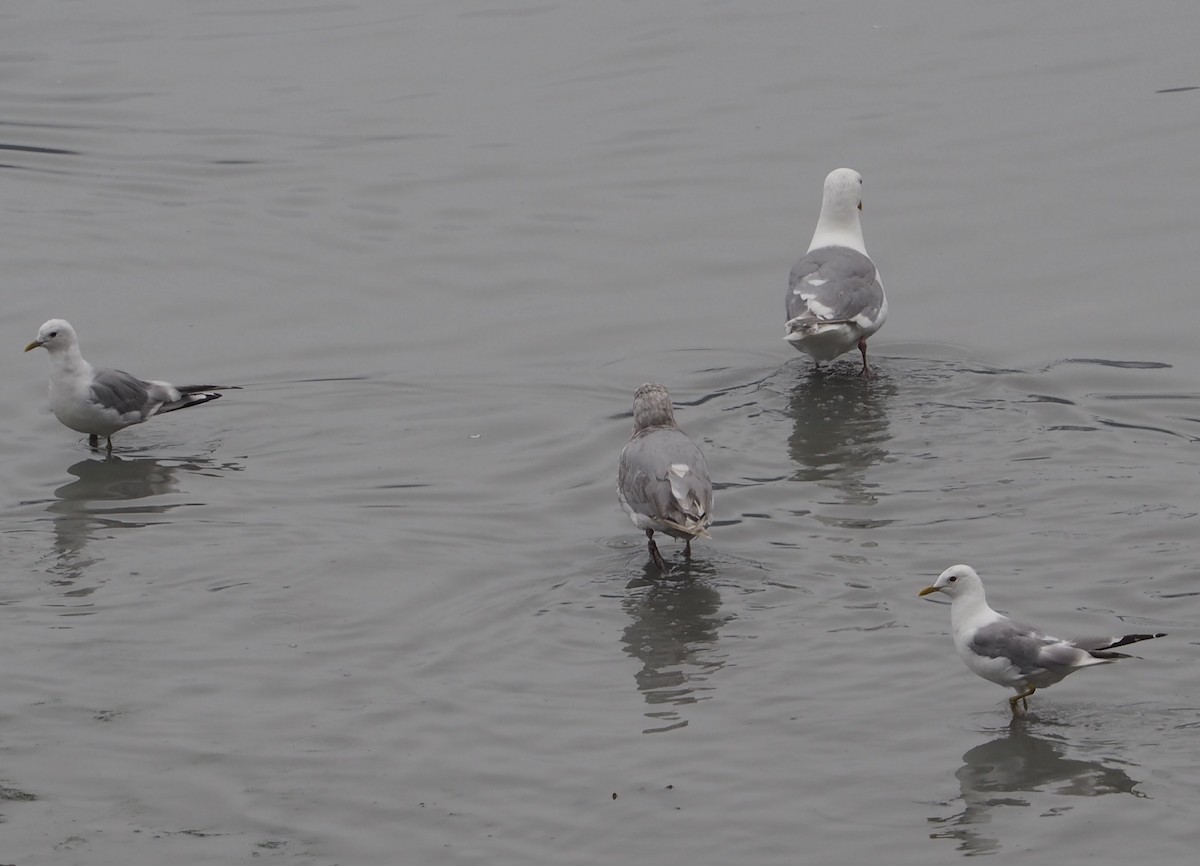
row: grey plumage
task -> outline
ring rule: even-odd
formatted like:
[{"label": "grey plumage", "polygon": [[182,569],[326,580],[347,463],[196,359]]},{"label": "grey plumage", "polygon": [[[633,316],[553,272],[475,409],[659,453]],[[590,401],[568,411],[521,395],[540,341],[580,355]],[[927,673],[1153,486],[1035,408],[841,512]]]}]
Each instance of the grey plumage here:
[{"label": "grey plumage", "polygon": [[100,405],[110,408],[123,415],[136,412],[144,419],[148,416],[146,408],[150,401],[147,383],[123,371],[117,370],[96,370],[91,386],[91,396]]},{"label": "grey plumage", "polygon": [[1015,667],[1022,677],[1039,686],[1057,682],[1079,667],[1085,656],[1106,661],[1132,657],[1127,654],[1111,651],[1116,648],[1140,641],[1165,636],[1164,634],[1136,634],[1098,638],[1062,639],[1047,635],[1032,627],[1004,618],[979,628],[967,644],[973,652],[988,658],[1006,658]]},{"label": "grey plumage", "polygon": [[713,490],[705,459],[701,451],[676,425],[670,398],[666,387],[647,383],[639,388],[634,397],[634,432],[621,453],[618,470],[618,496],[621,505],[635,526],[647,533],[649,554],[661,570],[666,568],[653,539],[653,532],[659,531],[686,542],[685,554],[690,555],[690,541],[696,537],[708,537],[707,529],[712,519]]},{"label": "grey plumage", "polygon": [[160,414],[197,405],[220,398],[220,393],[204,393],[223,386],[172,386],[179,397],[161,383],[142,380],[124,371],[112,369],[95,369],[91,389],[91,396],[97,403],[122,415],[136,414],[142,422],[154,414]]},{"label": "grey plumage", "polygon": [[1083,651],[1057,638],[1051,638],[1030,627],[1004,619],[979,628],[967,644],[972,652],[987,658],[1005,658],[1025,680],[1034,680],[1052,675],[1059,679],[1071,671],[1082,656]]},{"label": "grey plumage", "polygon": [[817,325],[854,322],[862,316],[866,322],[875,322],[884,303],[884,297],[875,266],[867,256],[847,247],[826,247],[809,252],[796,262],[791,272],[786,303],[789,333],[814,332]]},{"label": "grey plumage", "polygon": [[[705,534],[712,497],[711,487],[704,458],[698,447],[680,430],[671,428],[643,430],[631,440],[623,451],[619,469],[619,487],[625,500],[634,511],[662,523],[659,530],[679,539],[687,539]],[[683,474],[673,473],[671,466],[686,466],[689,470]]]}]

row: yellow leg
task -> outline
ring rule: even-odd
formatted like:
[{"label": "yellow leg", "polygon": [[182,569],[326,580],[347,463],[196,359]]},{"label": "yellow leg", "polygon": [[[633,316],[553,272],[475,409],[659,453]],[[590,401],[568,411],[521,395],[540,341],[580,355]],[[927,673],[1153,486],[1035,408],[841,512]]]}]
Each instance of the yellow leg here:
[{"label": "yellow leg", "polygon": [[1026,691],[1009,699],[1011,711],[1014,718],[1019,717],[1018,706],[1018,702],[1022,703],[1025,711],[1029,708],[1027,698],[1035,693],[1036,689],[1034,686],[1028,686]]}]

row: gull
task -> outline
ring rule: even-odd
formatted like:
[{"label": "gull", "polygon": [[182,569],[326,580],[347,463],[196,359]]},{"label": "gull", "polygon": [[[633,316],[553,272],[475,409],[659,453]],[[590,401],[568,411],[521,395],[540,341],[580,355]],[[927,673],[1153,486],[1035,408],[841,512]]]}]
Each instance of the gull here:
[{"label": "gull", "polygon": [[676,426],[671,399],[666,387],[656,384],[644,384],[635,391],[633,407],[634,429],[620,456],[618,476],[618,495],[621,506],[635,525],[646,533],[650,557],[661,572],[667,568],[652,535],[658,531],[685,541],[684,556],[691,557],[691,540],[696,537],[710,537],[706,530],[712,519],[713,489],[704,457],[699,448]]},{"label": "gull", "polygon": [[857,347],[863,357],[862,377],[872,377],[867,362],[867,339],[882,326],[888,315],[888,304],[876,267],[866,252],[860,219],[862,176],[850,168],[838,168],[825,179],[821,211],[811,243],[805,255],[798,260],[791,271],[786,302],[787,321],[785,338],[798,350],[807,354],[819,365]]},{"label": "gull", "polygon": [[1028,698],[1039,688],[1049,687],[1080,668],[1111,663],[1130,656],[1113,650],[1136,642],[1165,636],[1165,633],[1121,635],[1068,640],[1050,636],[1034,628],[1014,621],[992,609],[987,603],[981,579],[972,567],[960,564],[946,569],[932,585],[919,591],[921,597],[940,591],[951,598],[951,623],[955,646],[968,668],[980,677],[1015,690],[1018,694],[1008,699],[1014,719],[1019,715],[1018,703],[1028,709]]},{"label": "gull", "polygon": [[26,352],[41,347],[47,349],[51,373],[49,383],[50,407],[57,419],[67,427],[89,435],[89,445],[97,449],[100,435],[106,437],[108,453],[112,451],[112,434],[126,427],[143,422],[154,415],[202,404],[220,398],[219,391],[238,387],[205,385],[176,386],[164,381],[143,380],[121,370],[95,368],[82,357],[75,329],[64,319],[50,319],[41,326],[37,338],[25,347]]}]

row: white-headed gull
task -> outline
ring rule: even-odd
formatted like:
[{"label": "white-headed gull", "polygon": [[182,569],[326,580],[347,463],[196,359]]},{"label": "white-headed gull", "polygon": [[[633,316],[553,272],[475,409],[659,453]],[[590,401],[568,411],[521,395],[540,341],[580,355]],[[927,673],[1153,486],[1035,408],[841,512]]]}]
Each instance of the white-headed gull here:
[{"label": "white-headed gull", "polygon": [[850,168],[840,168],[830,173],[825,180],[821,212],[807,253],[797,261],[791,272],[786,302],[787,320],[785,338],[798,350],[811,356],[818,365],[858,347],[863,359],[862,375],[869,378],[871,374],[867,362],[867,339],[882,326],[888,315],[887,299],[875,265],[867,255],[860,221],[862,176]]},{"label": "white-headed gull", "polygon": [[176,386],[164,381],[143,380],[121,370],[95,368],[82,357],[76,333],[71,324],[62,319],[51,319],[41,326],[37,338],[25,347],[26,352],[41,347],[47,349],[51,371],[49,385],[50,407],[57,419],[69,428],[89,435],[89,445],[98,447],[100,435],[106,437],[108,450],[112,450],[112,434],[126,427],[143,422],[152,416],[209,402],[221,396],[218,391],[238,387],[205,385]]},{"label": "white-headed gull", "polygon": [[946,569],[932,585],[919,591],[920,597],[939,592],[951,597],[951,623],[955,646],[968,668],[982,678],[1017,691],[1009,700],[1014,718],[1018,716],[1018,703],[1024,703],[1037,689],[1050,686],[1079,669],[1132,657],[1112,650],[1140,641],[1165,636],[1165,633],[1123,635],[1073,639],[1061,639],[1014,621],[989,607],[982,582],[973,567],[959,564]]}]

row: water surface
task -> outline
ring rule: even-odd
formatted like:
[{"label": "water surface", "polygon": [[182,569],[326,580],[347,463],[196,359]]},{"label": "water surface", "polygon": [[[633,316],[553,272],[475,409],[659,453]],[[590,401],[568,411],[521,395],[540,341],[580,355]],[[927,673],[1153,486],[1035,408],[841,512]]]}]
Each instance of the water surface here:
[{"label": "water surface", "polygon": [[[932,863],[973,855],[1192,864],[1197,767],[1196,453],[1200,430],[1191,249],[1200,210],[1192,12],[1176,4],[746,4],[362,3],[291,8],[118,2],[91,9],[42,3],[6,13],[0,33],[0,149],[8,359],[2,386],[3,538],[0,859],[18,863],[547,863]],[[781,339],[787,274],[814,227],[822,178],[840,164],[865,174],[865,237],[891,295],[892,318],[871,343],[878,378],[861,382],[852,357],[820,376]],[[963,560],[981,570],[995,606],[1059,632],[1169,631],[1129,661],[1081,674],[1036,696],[1032,719],[1010,729],[1005,692],[969,674],[952,652],[947,610],[915,596],[944,567]],[[717,525],[689,564],[664,543],[679,580],[659,582],[613,490],[634,388],[650,379],[671,387],[681,425],[703,445],[717,488]],[[150,377],[243,384],[214,404],[122,432],[108,461],[46,412],[44,358],[19,352],[49,316],[70,318],[90,359]]]}]

